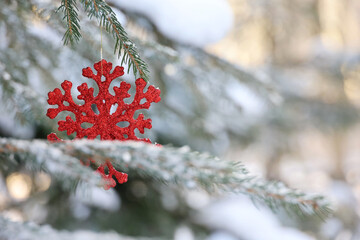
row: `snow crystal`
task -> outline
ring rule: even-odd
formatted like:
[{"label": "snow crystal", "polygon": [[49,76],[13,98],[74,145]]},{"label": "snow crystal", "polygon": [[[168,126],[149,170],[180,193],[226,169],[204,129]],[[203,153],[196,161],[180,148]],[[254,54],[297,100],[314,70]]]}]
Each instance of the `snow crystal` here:
[{"label": "snow crystal", "polygon": [[232,26],[233,20],[233,16],[231,8],[226,0],[151,0],[137,0],[125,1],[109,0],[109,2],[121,8],[142,14],[149,18],[156,26],[161,33],[173,40],[183,43],[201,47],[207,44],[216,42],[225,36]]}]

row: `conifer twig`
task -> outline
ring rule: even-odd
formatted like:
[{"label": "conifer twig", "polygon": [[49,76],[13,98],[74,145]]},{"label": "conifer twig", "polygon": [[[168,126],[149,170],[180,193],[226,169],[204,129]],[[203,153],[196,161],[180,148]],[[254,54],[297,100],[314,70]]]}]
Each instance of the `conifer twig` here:
[{"label": "conifer twig", "polygon": [[0,215],[0,240],[46,240],[50,239],[55,240],[70,240],[91,239],[101,239],[124,240],[155,240],[155,238],[150,238],[131,236],[126,236],[113,232],[98,232],[87,230],[80,230],[74,231],[60,230],[53,228],[49,225],[38,225],[32,222],[14,222]]},{"label": "conifer twig", "polygon": [[[171,183],[183,189],[201,188],[211,193],[241,193],[247,195],[252,199],[265,203],[273,210],[281,208],[298,215],[317,215],[323,219],[330,215],[331,211],[325,198],[321,196],[315,196],[291,189],[280,182],[268,182],[249,176],[247,171],[241,164],[222,160],[205,153],[192,152],[189,148],[160,147],[150,144],[138,142],[132,142],[84,140],[69,141],[53,144],[39,140],[29,141],[0,138],[0,160],[8,161],[6,156],[12,155],[25,162],[31,159],[39,159],[33,162],[45,163],[54,161],[58,164],[64,159],[75,159],[82,160],[90,158],[94,160],[99,164],[105,161],[110,160],[116,169],[129,173],[129,176],[136,176],[155,181],[159,181],[167,184]],[[80,180],[88,182],[94,182],[93,177],[87,173],[79,163],[67,170],[69,176],[76,176]]]},{"label": "conifer twig", "polygon": [[[147,64],[140,58],[135,45],[129,37],[120,23],[111,7],[103,0],[81,0],[88,14],[89,18],[95,17],[100,21],[100,25],[105,27],[105,30],[112,35],[115,40],[114,54],[116,52],[119,58],[122,54],[121,64],[126,63],[128,66],[128,74],[131,68],[133,73],[136,77],[137,74],[147,82],[149,81],[149,72]],[[81,37],[79,21],[75,0],[62,0],[62,5],[58,8],[63,10],[64,16],[67,20],[67,30],[63,39],[65,44],[77,42]]]},{"label": "conifer twig", "polygon": [[74,0],[62,0],[61,4],[57,11],[62,10],[64,14],[64,20],[66,17],[67,30],[64,35],[63,40],[65,45],[69,44],[69,43],[73,44],[76,42],[78,42],[81,37],[79,21],[78,15],[77,11],[78,9],[76,5],[76,1]]}]

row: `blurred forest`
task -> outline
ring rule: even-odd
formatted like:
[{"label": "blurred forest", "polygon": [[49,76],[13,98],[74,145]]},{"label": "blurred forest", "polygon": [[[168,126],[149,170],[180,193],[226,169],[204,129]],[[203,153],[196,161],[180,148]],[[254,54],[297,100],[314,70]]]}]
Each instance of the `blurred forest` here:
[{"label": "blurred forest", "polygon": [[334,0],[285,1],[281,0],[267,1],[248,1],[235,0],[230,1],[235,13],[235,26],[226,37],[218,43],[206,47],[206,51],[210,52],[261,75],[265,75],[281,96],[280,104],[272,111],[275,116],[262,134],[262,140],[249,145],[245,149],[233,145],[227,155],[240,157],[252,171],[267,177],[281,180],[297,188],[324,193],[331,196],[337,210],[333,218],[323,225],[324,236],[328,239],[359,239],[360,187],[360,128],[358,115],[360,103],[360,13],[360,2],[355,0],[345,1]]},{"label": "blurred forest", "polygon": [[[177,240],[206,239],[210,240],[257,239],[309,239],[360,240],[360,0],[228,0],[233,17],[232,25],[221,40],[203,43],[171,35],[156,21],[162,11],[171,11],[163,1],[157,0],[146,10],[146,1],[136,0],[131,3],[109,0],[124,27],[136,44],[141,55],[149,65],[151,74],[150,82],[162,90],[162,101],[154,105],[147,114],[152,118],[153,128],[144,135],[154,142],[180,147],[186,145],[195,150],[208,152],[228,160],[238,159],[255,175],[270,180],[279,180],[296,189],[322,194],[330,199],[335,214],[324,221],[316,217],[306,218],[291,217],[280,209],[276,215],[262,206],[257,210],[248,199],[232,194],[214,197],[205,192],[188,190],[180,191],[172,186],[159,186],[140,177],[115,189],[121,196],[118,200],[115,191],[104,194],[94,190],[90,194],[95,200],[89,200],[78,188],[75,193],[64,192],[44,173],[35,174],[23,170],[0,175],[0,209],[8,217],[16,221],[30,220],[40,224],[46,223],[57,229],[73,230],[80,228],[102,231],[114,229],[122,234],[136,236],[163,236]],[[101,31],[96,20],[89,20],[85,14],[79,14],[83,38],[76,46],[62,46],[61,39],[65,29],[61,15],[53,12],[54,2],[45,0],[17,1],[5,0],[0,5],[0,87],[3,100],[0,104],[0,136],[26,139],[43,138],[57,128],[56,123],[45,118],[47,92],[58,86],[66,78],[78,86],[81,82],[81,70],[99,60]],[[104,59],[120,64],[113,52],[113,40],[103,32]],[[131,73],[124,76],[127,82],[135,81]],[[207,11],[205,7],[193,10],[200,15]],[[221,28],[225,20],[214,19],[220,23],[212,28]],[[185,35],[186,28],[181,28],[171,27]],[[72,235],[73,239],[85,239],[84,235]],[[118,239],[108,234],[103,239]],[[88,240],[100,237],[88,234]],[[258,235],[261,228],[268,235]],[[105,201],[107,206],[95,202]],[[122,224],[120,228],[114,222]]]}]

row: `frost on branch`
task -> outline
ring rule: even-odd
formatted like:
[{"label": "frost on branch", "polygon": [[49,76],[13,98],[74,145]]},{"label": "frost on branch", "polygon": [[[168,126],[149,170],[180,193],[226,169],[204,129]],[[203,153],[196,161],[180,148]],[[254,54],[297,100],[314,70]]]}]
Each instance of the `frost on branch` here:
[{"label": "frost on branch", "polygon": [[[66,131],[68,135],[76,132],[76,139],[84,138],[93,139],[100,135],[100,140],[129,140],[142,141],[151,143],[150,139],[143,139],[136,136],[134,131],[137,129],[143,134],[145,128],[151,129],[151,119],[144,119],[144,114],[139,114],[135,120],[134,115],[136,111],[142,109],[149,109],[152,102],[156,103],[160,101],[160,90],[151,85],[144,91],[146,83],[142,78],[136,79],[136,92],[132,103],[125,103],[123,100],[131,96],[128,92],[132,85],[123,81],[117,86],[113,88],[115,95],[113,95],[109,92],[109,88],[112,81],[124,74],[124,68],[117,65],[111,73],[112,63],[103,59],[99,62],[94,64],[94,68],[97,72],[95,75],[90,67],[84,68],[82,72],[83,76],[94,80],[98,86],[99,92],[97,96],[94,96],[94,88],[89,88],[86,82],[77,87],[80,94],[77,98],[85,103],[81,105],[76,104],[73,99],[71,94],[72,82],[65,80],[61,85],[64,95],[58,87],[48,94],[48,103],[51,105],[58,105],[58,108],[49,108],[46,115],[53,120],[60,112],[65,111],[72,112],[75,116],[75,120],[66,115],[66,120],[58,122],[58,131]],[[112,177],[115,176],[120,184],[127,181],[127,174],[117,172],[113,167],[109,161],[99,166],[98,171],[106,181],[105,188],[114,187],[116,184]],[[54,132],[48,135],[48,141],[61,141]],[[128,126],[122,127],[116,125],[121,122],[129,122]],[[93,125],[87,129],[81,126],[84,122]],[[117,106],[116,110],[111,114],[110,110],[113,106]],[[105,174],[104,167],[108,168],[109,175]],[[94,105],[98,108],[98,113],[93,110]],[[146,101],[141,103],[142,99]],[[106,78],[103,81],[102,77]]]}]

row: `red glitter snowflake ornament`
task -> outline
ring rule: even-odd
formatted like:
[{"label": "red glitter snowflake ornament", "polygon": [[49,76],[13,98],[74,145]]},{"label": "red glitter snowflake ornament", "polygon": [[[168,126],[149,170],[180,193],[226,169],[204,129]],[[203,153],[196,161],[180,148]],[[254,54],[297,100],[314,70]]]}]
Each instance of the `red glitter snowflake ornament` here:
[{"label": "red glitter snowflake ornament", "polygon": [[[71,93],[72,83],[66,80],[60,85],[64,90],[64,95],[58,87],[48,93],[48,103],[51,105],[58,105],[58,108],[49,108],[46,115],[53,120],[60,112],[65,111],[72,112],[75,116],[75,122],[70,116],[66,116],[66,120],[58,122],[58,131],[67,131],[68,135],[76,132],[76,139],[84,138],[93,139],[100,135],[100,140],[129,140],[142,141],[151,143],[150,139],[141,139],[136,136],[134,130],[137,129],[143,134],[145,128],[151,129],[151,119],[144,119],[144,114],[139,114],[136,120],[134,117],[135,111],[142,109],[149,109],[152,102],[156,103],[160,101],[160,90],[151,85],[143,92],[147,84],[142,78],[135,80],[136,92],[132,103],[125,103],[123,100],[131,96],[128,92],[132,85],[122,80],[119,87],[116,86],[113,88],[115,95],[112,95],[109,91],[109,87],[112,81],[124,74],[124,68],[117,65],[111,73],[112,63],[103,59],[99,62],[94,64],[94,68],[97,72],[96,76],[90,67],[85,68],[81,71],[83,76],[94,80],[98,86],[99,92],[97,96],[94,96],[94,88],[88,88],[86,82],[77,87],[80,94],[77,98],[84,101],[84,104],[79,105],[74,102]],[[116,184],[112,177],[115,176],[119,183],[123,183],[127,181],[127,174],[116,171],[108,160],[106,163],[101,165],[97,170],[108,183],[104,188],[114,187]],[[61,141],[54,132],[48,135],[48,141]],[[93,125],[88,128],[82,128],[81,123],[89,123]],[[128,126],[122,127],[116,125],[121,122],[129,122]],[[111,114],[110,110],[114,106],[118,108]],[[104,170],[105,165],[108,169],[109,174],[106,175]],[[93,110],[94,104],[98,108],[98,113]],[[105,77],[104,81],[101,77]]]}]

